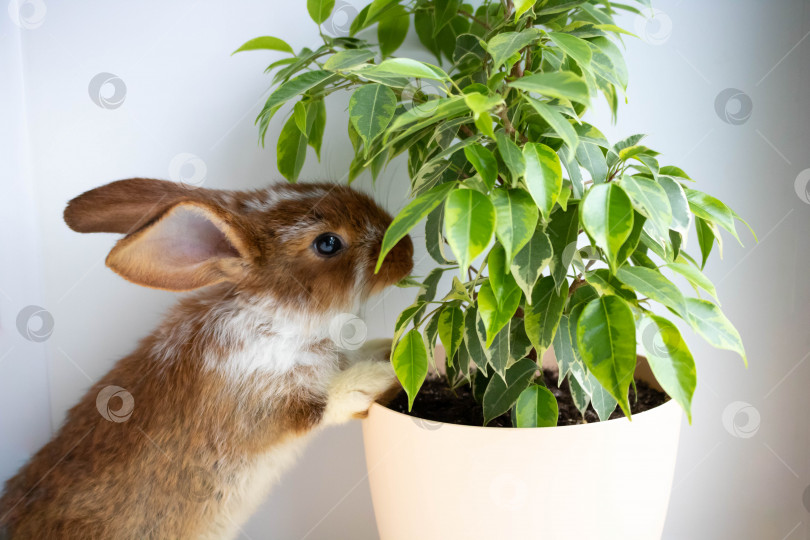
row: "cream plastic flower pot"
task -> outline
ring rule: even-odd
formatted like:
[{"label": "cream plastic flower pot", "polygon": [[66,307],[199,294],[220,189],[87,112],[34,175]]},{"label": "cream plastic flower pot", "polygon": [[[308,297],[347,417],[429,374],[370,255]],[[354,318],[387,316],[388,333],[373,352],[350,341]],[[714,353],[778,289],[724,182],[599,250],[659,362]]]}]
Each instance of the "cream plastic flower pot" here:
[{"label": "cream plastic flower pot", "polygon": [[[683,412],[672,399],[662,406],[633,416],[632,422],[625,418],[604,422],[564,427],[521,429],[470,427],[418,419],[375,404],[363,424],[366,459],[374,509],[381,540],[521,540],[525,539],[564,540],[655,540],[662,535],[671,489]],[[646,365],[638,365],[636,376],[658,387]]]}]

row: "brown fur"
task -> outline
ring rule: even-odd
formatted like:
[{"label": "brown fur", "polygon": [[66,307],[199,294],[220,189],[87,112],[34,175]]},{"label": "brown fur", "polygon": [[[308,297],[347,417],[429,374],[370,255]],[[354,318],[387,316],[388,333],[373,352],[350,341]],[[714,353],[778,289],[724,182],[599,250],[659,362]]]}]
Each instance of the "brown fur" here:
[{"label": "brown fur", "polygon": [[[136,282],[180,290],[227,281],[182,300],[160,327],[98,382],[72,408],[59,432],[7,483],[0,504],[0,538],[4,532],[14,539],[193,538],[210,533],[214,517],[240,490],[234,483],[246,465],[289,439],[301,436],[319,424],[329,398],[325,384],[317,383],[322,367],[299,365],[283,373],[252,373],[234,383],[225,373],[205,365],[206,360],[225,365],[245,344],[218,333],[215,318],[238,308],[240,300],[267,299],[297,314],[315,314],[348,308],[359,291],[363,296],[403,278],[411,269],[412,245],[407,238],[392,251],[379,274],[372,274],[383,231],[392,219],[367,197],[345,187],[320,184],[282,186],[254,192],[191,191],[166,181],[138,179],[111,183],[72,200],[65,211],[65,220],[74,230],[130,233],[115,246],[108,262],[117,272]],[[128,261],[118,255],[145,235],[178,205],[193,204],[209,214],[233,247],[177,281],[165,281],[161,262]],[[99,392],[111,384],[125,389],[135,399],[132,415],[124,422],[106,420],[96,406]],[[326,231],[338,232],[350,245],[344,254],[328,259],[319,258],[310,247],[314,238]],[[275,188],[292,197],[264,208],[260,202]],[[332,345],[315,339],[309,346],[311,353],[329,355]],[[356,271],[363,271],[362,291],[355,290]],[[108,408],[115,411],[122,403],[113,397]],[[260,325],[249,331],[273,332]],[[369,226],[380,234],[368,236]]]}]

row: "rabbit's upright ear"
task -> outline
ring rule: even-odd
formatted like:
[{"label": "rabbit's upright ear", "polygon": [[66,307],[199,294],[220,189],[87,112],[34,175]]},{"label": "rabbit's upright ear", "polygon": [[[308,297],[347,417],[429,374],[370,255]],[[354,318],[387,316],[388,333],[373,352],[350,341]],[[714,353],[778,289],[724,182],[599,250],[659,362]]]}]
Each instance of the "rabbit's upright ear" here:
[{"label": "rabbit's upright ear", "polygon": [[203,201],[209,198],[210,190],[202,189],[190,190],[181,184],[160,180],[142,178],[124,179],[91,190],[71,200],[64,211],[64,219],[70,228],[78,232],[109,232],[127,234],[135,231],[181,201]]},{"label": "rabbit's upright ear", "polygon": [[245,276],[258,253],[257,243],[230,212],[214,204],[198,202],[181,202],[172,207],[156,220],[119,241],[107,257],[106,264],[117,273],[132,282],[145,286],[176,291],[185,291],[225,281],[236,282]]}]

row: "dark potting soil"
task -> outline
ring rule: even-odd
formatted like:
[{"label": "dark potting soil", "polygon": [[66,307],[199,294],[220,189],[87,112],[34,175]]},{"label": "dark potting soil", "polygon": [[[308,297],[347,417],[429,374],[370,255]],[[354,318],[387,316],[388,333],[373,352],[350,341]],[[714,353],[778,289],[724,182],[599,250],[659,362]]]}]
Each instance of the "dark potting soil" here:
[{"label": "dark potting soil", "polygon": [[[392,410],[426,420],[473,426],[482,426],[483,414],[482,406],[474,399],[470,386],[465,384],[454,390],[449,389],[445,381],[435,376],[426,379],[415,400],[412,411],[408,412],[408,401],[404,391],[400,392],[387,406]],[[596,422],[600,420],[590,404],[583,417],[572,400],[567,379],[557,388],[557,374],[548,370],[544,370],[545,384],[557,399],[559,411],[558,426]],[[636,380],[637,398],[631,386],[629,394],[632,414],[636,414],[651,409],[668,401],[666,394],[650,387],[645,382]],[[508,412],[490,421],[488,427],[512,427],[511,416]],[[621,418],[623,414],[618,406],[609,419]]]}]

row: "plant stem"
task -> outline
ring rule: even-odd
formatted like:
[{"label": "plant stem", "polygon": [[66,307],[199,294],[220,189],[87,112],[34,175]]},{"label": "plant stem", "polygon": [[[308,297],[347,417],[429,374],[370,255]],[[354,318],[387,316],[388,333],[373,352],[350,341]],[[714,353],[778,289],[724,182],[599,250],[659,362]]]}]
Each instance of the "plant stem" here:
[{"label": "plant stem", "polygon": [[505,132],[510,136],[517,135],[521,142],[525,144],[529,140],[525,135],[521,133],[516,131],[514,127],[508,118],[507,113],[507,108],[503,106],[499,108],[499,109],[497,114],[502,121],[504,128]]},{"label": "plant stem", "polygon": [[458,14],[466,17],[488,30],[491,30],[491,26],[486,22],[476,17],[472,14],[468,12],[462,10],[458,10]]}]

